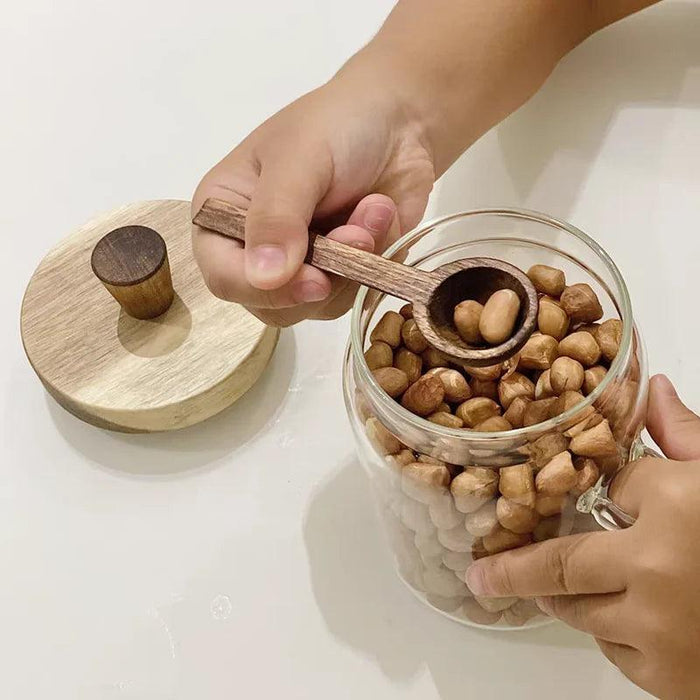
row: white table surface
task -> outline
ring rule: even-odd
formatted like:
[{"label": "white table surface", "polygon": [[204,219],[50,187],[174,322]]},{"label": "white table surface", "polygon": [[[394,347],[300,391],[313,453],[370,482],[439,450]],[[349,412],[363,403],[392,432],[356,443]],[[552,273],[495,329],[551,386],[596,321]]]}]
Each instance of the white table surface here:
[{"label": "white table surface", "polygon": [[[372,33],[391,5],[391,0],[345,2],[313,0],[87,1],[15,0],[4,4],[0,30],[0,157],[2,294],[0,468],[0,695],[13,700],[295,698],[566,698],[572,699],[644,697],[604,660],[589,638],[560,626],[509,635],[468,630],[422,608],[395,578],[378,532],[365,478],[355,459],[338,387],[348,321],[304,324],[285,334],[267,375],[236,406],[203,425],[171,435],[123,436],[88,427],[58,407],[45,394],[22,354],[18,328],[20,298],[33,269],[52,243],[95,213],[141,198],[188,198],[202,173],[263,118],[326,78]],[[565,217],[596,237],[616,259],[626,277],[654,370],[669,372],[691,404],[699,407],[697,293],[700,253],[700,41],[700,2],[666,0],[662,5],[597,37],[566,59],[540,95],[466,154],[437,187],[430,208],[435,214],[490,204],[522,205]]]}]

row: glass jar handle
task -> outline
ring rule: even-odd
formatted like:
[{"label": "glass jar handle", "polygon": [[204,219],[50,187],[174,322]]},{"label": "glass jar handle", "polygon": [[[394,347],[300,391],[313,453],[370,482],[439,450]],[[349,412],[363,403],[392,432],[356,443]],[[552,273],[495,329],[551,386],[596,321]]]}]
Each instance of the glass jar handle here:
[{"label": "glass jar handle", "polygon": [[[628,528],[636,522],[636,518],[631,516],[613,502],[608,495],[608,484],[603,484],[604,476],[595,485],[581,495],[576,504],[578,512],[590,514],[603,529],[611,531]],[[631,450],[632,461],[647,457],[662,458],[660,454],[640,441]]]}]

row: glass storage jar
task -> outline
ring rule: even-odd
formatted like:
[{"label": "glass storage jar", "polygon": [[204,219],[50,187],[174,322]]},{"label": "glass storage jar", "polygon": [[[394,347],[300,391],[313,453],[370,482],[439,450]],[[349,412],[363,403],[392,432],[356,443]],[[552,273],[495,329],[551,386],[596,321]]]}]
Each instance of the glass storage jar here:
[{"label": "glass storage jar", "polygon": [[[642,343],[633,320],[630,300],[623,278],[612,260],[594,240],[571,225],[540,213],[511,209],[491,209],[465,212],[437,219],[402,237],[384,255],[427,270],[467,256],[499,258],[526,270],[536,263],[563,269],[568,285],[585,282],[598,294],[606,319],[618,318],[623,322],[619,351],[599,385],[577,404],[546,422],[505,432],[481,432],[443,427],[407,411],[379,387],[364,358],[371,330],[386,310],[398,310],[404,303],[362,287],[353,308],[351,334],[344,366],[344,395],[361,462],[367,473],[399,576],[422,601],[450,618],[470,625],[504,629],[530,627],[546,621],[530,600],[474,600],[464,582],[464,571],[474,559],[525,543],[592,529],[598,525],[611,528],[631,524],[605,497],[606,485],[621,466],[645,453],[639,437],[646,418],[648,376]],[[572,493],[550,508],[544,504],[542,519],[531,535],[514,535],[499,525],[494,528],[497,492],[484,504],[465,503],[444,481],[433,485],[413,481],[404,468],[406,454],[415,461],[438,461],[446,466],[452,479],[465,469],[489,475],[499,484],[508,466],[536,474],[552,456],[569,449],[572,438],[607,420],[609,445],[594,460],[593,472],[600,476],[585,494]]]}]

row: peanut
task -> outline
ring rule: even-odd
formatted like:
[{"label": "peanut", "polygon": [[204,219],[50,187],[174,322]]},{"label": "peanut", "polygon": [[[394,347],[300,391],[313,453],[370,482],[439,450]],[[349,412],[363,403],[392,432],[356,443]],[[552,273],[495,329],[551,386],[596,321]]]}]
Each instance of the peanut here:
[{"label": "peanut", "polygon": [[391,398],[396,398],[405,392],[408,387],[409,382],[406,373],[399,369],[392,367],[382,367],[371,372],[379,385]]},{"label": "peanut", "polygon": [[473,560],[470,552],[454,552],[449,550],[445,550],[442,555],[442,561],[445,566],[454,572],[461,571],[465,571],[471,564]]},{"label": "peanut", "polygon": [[451,407],[447,403],[443,401],[438,407],[436,412],[452,413]]},{"label": "peanut", "polygon": [[498,390],[500,402],[504,410],[507,410],[514,399],[518,396],[524,396],[528,398],[534,399],[535,387],[532,381],[522,374],[518,372],[514,372],[511,376],[501,379],[498,386]]},{"label": "peanut", "polygon": [[484,341],[479,330],[479,325],[481,316],[484,306],[473,300],[467,300],[457,304],[454,310],[453,318],[454,324],[461,338],[468,344],[479,344]]},{"label": "peanut", "polygon": [[490,469],[479,467],[468,467],[451,481],[450,490],[454,498],[456,509],[463,513],[471,513],[477,510],[495,496],[498,484],[498,476],[496,472]]},{"label": "peanut", "polygon": [[441,368],[435,368],[426,373],[428,375],[437,376],[443,385],[445,401],[452,403],[460,403],[465,401],[471,397],[471,390],[467,381],[459,371],[453,369]]},{"label": "peanut", "polygon": [[460,524],[453,528],[445,529],[438,528],[437,532],[437,536],[440,543],[447,549],[453,552],[465,553],[471,551],[473,538],[466,530],[462,524]]},{"label": "peanut", "polygon": [[381,455],[391,455],[399,453],[402,448],[400,441],[393,435],[388,430],[376,417],[369,417],[365,424],[365,430],[368,438]]},{"label": "peanut", "polygon": [[576,497],[580,496],[597,483],[600,476],[600,471],[594,460],[587,458],[577,458],[574,462],[577,472],[577,480],[575,485],[571,490],[571,494]]},{"label": "peanut", "polygon": [[599,365],[585,370],[584,375],[583,390],[585,395],[588,395],[594,391],[601,382],[607,373],[607,369]]},{"label": "peanut", "polygon": [[552,389],[555,394],[559,395],[566,391],[579,391],[583,385],[584,379],[584,369],[581,363],[567,356],[563,356],[556,359],[553,363],[550,372],[550,381]]},{"label": "peanut", "polygon": [[414,319],[409,319],[403,323],[401,330],[401,336],[404,346],[409,350],[417,354],[420,354],[428,349],[428,343],[419,329]]},{"label": "peanut", "polygon": [[462,428],[464,424],[462,420],[456,416],[445,412],[437,412],[430,415],[427,419],[431,422],[438,425],[449,428],[456,429]]},{"label": "peanut", "polygon": [[528,427],[545,421],[549,419],[553,406],[558,400],[556,397],[551,397],[530,402],[525,409],[523,419],[523,427]]},{"label": "peanut", "polygon": [[535,480],[535,483],[538,493],[544,493],[550,495],[562,495],[566,493],[575,486],[577,479],[577,473],[573,465],[571,455],[567,450],[553,457],[538,473]]},{"label": "peanut", "polygon": [[503,619],[506,624],[516,627],[520,627],[527,623],[530,619],[542,615],[542,613],[533,600],[527,599],[520,599],[503,613]]},{"label": "peanut", "polygon": [[434,499],[429,506],[429,514],[432,521],[437,528],[450,529],[462,524],[464,520],[464,515],[458,512],[455,507],[452,496],[449,492],[445,492]]},{"label": "peanut", "polygon": [[429,369],[440,367],[448,367],[448,360],[442,353],[432,347],[428,347],[421,355],[424,365]]},{"label": "peanut", "polygon": [[383,341],[378,341],[371,344],[364,354],[366,362],[370,370],[375,370],[380,368],[389,367],[392,365],[393,357],[393,352],[391,347]]},{"label": "peanut", "polygon": [[599,347],[594,338],[590,333],[583,331],[578,331],[569,335],[559,342],[559,355],[567,356],[579,362],[585,367],[590,367],[596,364],[600,358],[601,352]]},{"label": "peanut", "polygon": [[477,379],[494,381],[500,378],[503,371],[503,365],[499,363],[500,364],[482,367],[473,367],[467,366],[464,368],[466,373],[470,376]]},{"label": "peanut", "polygon": [[423,376],[408,388],[403,395],[402,402],[403,407],[419,416],[427,416],[435,412],[438,406],[443,402],[444,396],[444,389],[442,383],[437,377],[431,376]]},{"label": "peanut", "polygon": [[540,516],[545,517],[550,517],[561,513],[567,501],[567,498],[565,494],[554,494],[540,493],[536,495],[535,509]]},{"label": "peanut", "polygon": [[599,320],[603,315],[603,311],[597,296],[588,284],[583,283],[573,285],[564,289],[560,298],[560,304],[573,323],[591,323]]},{"label": "peanut", "polygon": [[393,362],[393,366],[406,374],[409,385],[414,383],[420,378],[422,370],[422,360],[420,356],[404,348],[399,348],[395,353]]},{"label": "peanut", "polygon": [[546,265],[538,264],[533,266],[528,270],[527,275],[537,291],[558,298],[565,288],[566,284],[564,272],[558,269]]},{"label": "peanut", "polygon": [[496,507],[498,520],[501,526],[512,532],[520,534],[524,534],[532,532],[538,523],[540,518],[538,513],[534,509],[503,497],[498,499]]},{"label": "peanut", "polygon": [[533,472],[531,466],[528,463],[501,468],[499,476],[499,488],[501,495],[509,499],[522,505],[533,506],[535,498],[535,488]]},{"label": "peanut", "polygon": [[470,389],[473,397],[486,397],[496,401],[498,398],[498,384],[494,381],[473,378],[470,382]]},{"label": "peanut", "polygon": [[608,420],[604,420],[597,425],[583,432],[571,440],[570,449],[576,455],[595,458],[616,456],[618,453],[618,447],[610,429]]},{"label": "peanut", "polygon": [[464,523],[466,528],[469,533],[476,537],[482,537],[491,533],[498,527],[498,520],[495,502],[490,501],[474,512],[467,514]]},{"label": "peanut", "polygon": [[513,428],[519,428],[523,427],[524,416],[526,408],[531,401],[529,398],[522,396],[517,396],[512,402],[508,409],[502,416],[510,423]]},{"label": "peanut", "polygon": [[402,471],[402,490],[409,497],[428,505],[435,500],[440,494],[444,493],[450,482],[450,476],[446,467],[441,465],[428,464],[417,462],[405,466]]},{"label": "peanut", "polygon": [[585,399],[580,392],[572,391],[565,391],[557,400],[557,401],[552,407],[551,417],[554,417],[566,412]]},{"label": "peanut", "polygon": [[462,605],[462,612],[466,618],[477,624],[489,626],[496,624],[502,617],[502,612],[492,613],[485,610],[472,598],[466,598]]},{"label": "peanut", "polygon": [[499,405],[491,399],[484,397],[477,397],[468,400],[458,406],[455,413],[463,422],[466,427],[472,428],[493,416],[499,415],[501,410]]},{"label": "peanut", "polygon": [[518,367],[523,369],[546,370],[550,368],[555,360],[558,356],[558,341],[553,337],[545,334],[530,337],[520,352],[520,357]]},{"label": "peanut", "polygon": [[372,343],[379,341],[384,342],[395,349],[401,344],[401,329],[405,319],[398,313],[394,311],[388,311],[382,317],[376,325],[370,335],[370,339]]},{"label": "peanut", "polygon": [[399,312],[402,317],[407,320],[413,318],[413,309],[412,304],[408,303],[401,307]]},{"label": "peanut", "polygon": [[513,426],[502,416],[493,416],[475,426],[474,430],[478,432],[498,432],[511,430]]},{"label": "peanut", "polygon": [[611,319],[602,323],[595,336],[601,351],[603,357],[609,364],[613,361],[617,355],[621,342],[623,326],[621,321],[617,319]]},{"label": "peanut", "polygon": [[484,306],[479,321],[479,331],[486,342],[492,345],[501,344],[511,336],[520,310],[520,300],[517,294],[511,289],[501,289],[491,295]]},{"label": "peanut", "polygon": [[474,599],[485,611],[492,613],[496,613],[504,611],[511,607],[519,599],[515,597],[483,597],[475,596]]},{"label": "peanut", "polygon": [[546,370],[538,377],[535,389],[535,399],[540,400],[538,399],[548,398],[555,395],[555,393],[551,384],[551,368],[550,370]]},{"label": "peanut", "polygon": [[545,434],[530,445],[530,459],[533,465],[536,469],[540,469],[546,465],[553,457],[567,449],[569,441],[560,433],[552,433]]},{"label": "peanut", "polygon": [[569,326],[569,318],[566,313],[558,303],[547,298],[542,298],[539,303],[538,318],[538,328],[541,333],[554,337],[557,340],[561,340],[567,333]]},{"label": "peanut", "polygon": [[483,544],[484,548],[488,554],[496,554],[508,550],[524,546],[531,542],[531,535],[515,533],[499,526],[496,530],[483,538]]}]

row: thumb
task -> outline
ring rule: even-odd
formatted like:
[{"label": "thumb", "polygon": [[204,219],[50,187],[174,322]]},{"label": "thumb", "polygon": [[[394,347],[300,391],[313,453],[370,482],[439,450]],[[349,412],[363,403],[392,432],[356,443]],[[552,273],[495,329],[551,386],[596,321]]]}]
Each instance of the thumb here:
[{"label": "thumb", "polygon": [[262,161],[260,175],[247,216],[245,254],[245,271],[248,282],[254,287],[263,290],[274,290],[290,281],[303,264],[308,248],[308,226],[318,203],[329,187],[332,177],[332,165],[323,157],[315,157],[309,153],[304,154],[279,152]]},{"label": "thumb", "polygon": [[663,375],[656,375],[650,381],[650,396],[647,425],[648,430],[653,439],[669,459],[682,461],[700,459],[700,418],[692,411],[683,404],[669,379]]}]

